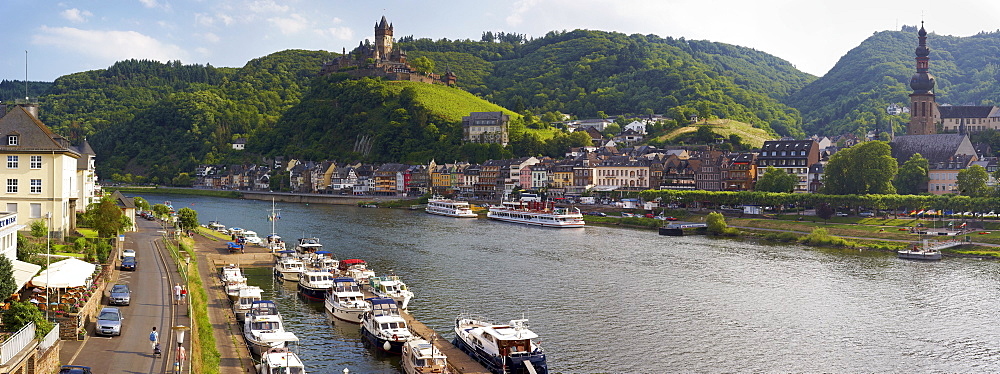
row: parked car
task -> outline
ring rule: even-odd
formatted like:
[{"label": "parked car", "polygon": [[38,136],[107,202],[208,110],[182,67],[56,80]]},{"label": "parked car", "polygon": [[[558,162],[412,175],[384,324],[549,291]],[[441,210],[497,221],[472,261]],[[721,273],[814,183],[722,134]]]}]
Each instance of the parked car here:
[{"label": "parked car", "polygon": [[653,218],[655,217],[652,213],[648,213],[643,216],[646,218]]},{"label": "parked car", "polygon": [[872,212],[868,211],[864,212],[859,213],[859,216],[864,217],[873,217],[876,215]]},{"label": "parked car", "polygon": [[64,365],[60,367],[58,374],[92,374],[91,368],[86,366],[72,365]]},{"label": "parked car", "polygon": [[129,305],[130,303],[131,290],[127,284],[117,284],[112,287],[110,293],[109,300],[109,304],[114,305]]},{"label": "parked car", "polygon": [[126,257],[122,260],[120,268],[120,270],[124,271],[126,270],[131,271],[135,271],[137,267],[137,261],[136,257],[132,256],[134,257]]},{"label": "parked car", "polygon": [[99,313],[95,329],[96,334],[100,336],[121,336],[122,321],[124,319],[118,307],[105,307]]},{"label": "parked car", "polygon": [[841,212],[837,212],[836,215],[838,217],[847,217],[848,215],[847,213]]},{"label": "parked car", "polygon": [[133,249],[124,249],[120,257],[123,259],[127,257],[136,257],[136,251]]},{"label": "parked car", "polygon": [[664,220],[669,221],[675,221],[679,220],[675,217],[669,216],[667,217],[665,217]]}]

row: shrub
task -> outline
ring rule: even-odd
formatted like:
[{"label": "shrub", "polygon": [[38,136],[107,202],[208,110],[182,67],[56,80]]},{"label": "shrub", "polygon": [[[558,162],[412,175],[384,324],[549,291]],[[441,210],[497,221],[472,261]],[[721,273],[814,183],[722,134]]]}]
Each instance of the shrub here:
[{"label": "shrub", "polygon": [[4,328],[10,332],[15,332],[25,326],[29,323],[34,322],[36,326],[35,334],[38,339],[42,338],[53,328],[53,324],[45,319],[45,315],[34,305],[29,302],[12,302],[10,309],[3,313]]},{"label": "shrub", "polygon": [[728,226],[723,215],[717,212],[712,212],[708,214],[706,219],[707,229],[709,233],[716,235],[721,235],[725,233]]},{"label": "shrub", "polygon": [[797,240],[803,244],[815,246],[853,247],[854,244],[842,238],[830,235],[825,228],[816,228],[809,234]]},{"label": "shrub", "polygon": [[39,238],[46,237],[48,229],[46,224],[44,220],[40,219],[33,221],[30,225],[30,234],[34,237]]}]

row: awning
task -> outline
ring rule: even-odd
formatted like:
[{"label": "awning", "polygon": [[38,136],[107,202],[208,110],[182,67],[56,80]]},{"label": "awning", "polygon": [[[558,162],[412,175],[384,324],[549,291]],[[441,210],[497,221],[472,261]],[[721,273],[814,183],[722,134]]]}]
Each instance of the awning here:
[{"label": "awning", "polygon": [[592,190],[599,192],[609,192],[614,191],[620,188],[621,188],[621,186],[615,185],[597,185],[592,188]]},{"label": "awning", "polygon": [[41,266],[13,259],[12,261],[14,278],[18,291],[35,276],[41,270]]},{"label": "awning", "polygon": [[96,265],[74,258],[70,258],[49,265],[49,268],[33,278],[31,282],[34,286],[54,288],[68,288],[85,286],[88,279],[92,277],[96,269]]}]

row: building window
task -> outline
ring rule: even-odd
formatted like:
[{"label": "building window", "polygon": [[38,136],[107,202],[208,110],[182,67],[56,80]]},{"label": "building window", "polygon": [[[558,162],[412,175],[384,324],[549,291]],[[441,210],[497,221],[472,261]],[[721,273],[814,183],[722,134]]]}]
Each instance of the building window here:
[{"label": "building window", "polygon": [[7,138],[7,145],[10,146],[15,146],[19,145],[19,140],[17,135],[8,135]]},{"label": "building window", "polygon": [[10,193],[17,193],[18,191],[18,180],[16,179],[7,179],[7,192]]},{"label": "building window", "polygon": [[7,203],[6,206],[7,212],[17,212],[17,203]]},{"label": "building window", "polygon": [[42,218],[42,214],[41,213],[42,209],[41,207],[41,203],[30,203],[30,207],[29,218]]},{"label": "building window", "polygon": [[30,168],[33,169],[41,169],[42,167],[42,156],[30,156]]},{"label": "building window", "polygon": [[19,156],[13,156],[9,155],[8,157],[7,155],[7,168],[10,169],[14,169],[18,168],[18,166]]},{"label": "building window", "polygon": [[31,179],[30,182],[30,193],[36,194],[40,194],[42,191],[42,180],[40,179]]}]

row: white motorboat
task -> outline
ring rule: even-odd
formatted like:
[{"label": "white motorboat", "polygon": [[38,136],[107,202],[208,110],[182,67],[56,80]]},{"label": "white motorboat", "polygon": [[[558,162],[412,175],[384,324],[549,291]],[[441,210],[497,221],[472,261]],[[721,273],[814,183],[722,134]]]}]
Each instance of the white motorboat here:
[{"label": "white motorboat", "polygon": [[298,243],[296,249],[300,253],[312,253],[322,249],[323,246],[320,243],[318,238],[313,237],[311,238],[302,238],[298,239]]},{"label": "white motorboat", "polygon": [[366,261],[359,259],[347,259],[340,262],[338,267],[342,274],[350,277],[356,280],[360,284],[367,284],[370,277],[374,277],[375,275],[374,271],[367,268]]},{"label": "white motorboat", "polygon": [[439,350],[432,343],[420,338],[407,341],[402,348],[402,357],[401,361],[404,373],[409,374],[447,374],[451,373],[447,364],[447,356]]},{"label": "white motorboat", "polygon": [[512,320],[507,324],[495,324],[480,319],[476,319],[459,316],[455,323],[456,338],[452,341],[454,345],[482,364],[487,369],[493,373],[527,373],[548,374],[548,369],[545,355],[540,346],[531,339],[539,338],[536,334],[527,328],[527,319]]},{"label": "white motorboat", "polygon": [[567,208],[555,207],[554,203],[528,201],[522,202],[504,202],[499,206],[492,206],[487,213],[487,217],[496,220],[507,222],[557,228],[581,228],[586,226],[582,214],[578,208]]},{"label": "white motorboat", "polygon": [[306,374],[305,366],[298,355],[286,346],[285,348],[274,348],[268,349],[265,353],[261,355],[261,362],[256,365],[257,372],[263,374]]},{"label": "white motorboat", "polygon": [[339,277],[334,279],[334,283],[333,287],[327,295],[325,302],[325,307],[327,311],[335,317],[342,320],[353,323],[361,323],[364,313],[370,310],[370,304],[364,300],[364,295],[361,288],[353,278],[347,277]]},{"label": "white motorboat", "polygon": [[281,253],[281,257],[277,258],[274,267],[274,275],[278,278],[288,281],[298,281],[302,273],[306,270],[303,262],[295,256],[293,255],[295,251],[291,250],[284,250],[278,252]]},{"label": "white motorboat", "polygon": [[247,230],[242,233],[242,237],[245,243],[259,245],[262,243],[262,239],[258,236],[256,232]]},{"label": "white motorboat", "polygon": [[477,214],[473,212],[468,202],[442,198],[433,198],[428,200],[428,202],[425,208],[425,212],[432,214],[458,218],[478,218]]},{"label": "white motorboat", "polygon": [[298,284],[298,290],[304,297],[315,300],[324,300],[327,292],[333,287],[333,283],[334,275],[327,271],[306,271],[301,274]]},{"label": "white motorboat", "polygon": [[225,291],[229,299],[234,302],[238,299],[240,290],[247,286],[247,278],[243,275],[241,269],[236,265],[230,264],[223,268],[221,276]]},{"label": "white motorboat", "polygon": [[282,348],[286,346],[286,342],[297,340],[293,333],[285,331],[281,317],[277,312],[273,302],[269,301],[261,301],[253,304],[250,311],[246,315],[244,323],[244,337],[250,350],[256,355],[261,355],[268,350],[274,348]]},{"label": "white motorboat", "polygon": [[409,302],[414,295],[412,291],[410,291],[405,283],[401,281],[399,277],[395,275],[389,275],[391,276],[369,277],[369,288],[372,293],[380,297],[388,297],[393,299],[403,309],[407,309]]},{"label": "white motorboat", "polygon": [[372,309],[363,315],[361,328],[362,334],[366,340],[378,349],[395,354],[401,354],[403,344],[414,337],[408,328],[406,322],[401,315],[397,304],[390,298],[367,298]]},{"label": "white motorboat", "polygon": [[331,253],[327,251],[315,251],[317,252],[300,255],[300,258],[304,263],[307,270],[317,271],[336,272],[339,265],[339,260],[333,259]]},{"label": "white motorboat", "polygon": [[243,322],[245,318],[245,314],[249,311],[254,302],[258,302],[261,301],[262,293],[262,288],[255,286],[247,286],[239,290],[239,295],[237,300],[233,304],[234,315],[239,322]]}]

